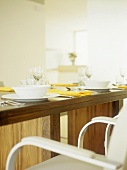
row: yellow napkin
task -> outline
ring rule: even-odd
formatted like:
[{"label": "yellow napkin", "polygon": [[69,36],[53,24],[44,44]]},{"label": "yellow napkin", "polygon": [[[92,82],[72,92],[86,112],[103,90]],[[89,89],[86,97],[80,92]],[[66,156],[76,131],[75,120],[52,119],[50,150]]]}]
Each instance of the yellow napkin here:
[{"label": "yellow napkin", "polygon": [[51,86],[55,86],[68,87],[73,86],[77,86],[77,84],[65,84],[59,83],[57,84],[51,84]]},{"label": "yellow napkin", "polygon": [[127,86],[123,85],[119,86],[118,87],[118,88],[122,88],[127,90]]},{"label": "yellow napkin", "polygon": [[49,89],[48,92],[51,93],[56,93],[61,95],[70,96],[79,97],[89,95],[93,94],[92,93],[92,91],[65,91],[54,89]]},{"label": "yellow napkin", "polygon": [[0,87],[0,92],[14,92],[14,90],[12,88],[8,87]]}]

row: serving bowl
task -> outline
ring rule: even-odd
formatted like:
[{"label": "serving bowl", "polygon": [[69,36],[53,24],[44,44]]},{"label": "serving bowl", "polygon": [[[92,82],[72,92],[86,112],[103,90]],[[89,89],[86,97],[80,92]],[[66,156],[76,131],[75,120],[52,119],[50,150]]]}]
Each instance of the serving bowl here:
[{"label": "serving bowl", "polygon": [[108,86],[110,82],[111,81],[107,81],[95,80],[88,80],[86,81],[85,82],[86,88],[89,89],[104,89],[108,88]]},{"label": "serving bowl", "polygon": [[33,97],[31,98],[35,97],[35,98],[39,97],[43,97],[47,92],[50,87],[50,85],[20,85],[22,86],[18,86],[12,87],[16,94],[21,97]]}]

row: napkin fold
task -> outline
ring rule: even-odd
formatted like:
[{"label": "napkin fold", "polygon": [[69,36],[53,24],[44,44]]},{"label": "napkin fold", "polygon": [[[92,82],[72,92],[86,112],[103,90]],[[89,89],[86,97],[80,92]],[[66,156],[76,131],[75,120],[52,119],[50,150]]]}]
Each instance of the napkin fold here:
[{"label": "napkin fold", "polygon": [[56,93],[61,95],[70,96],[78,97],[90,95],[92,94],[92,91],[65,91],[54,89],[49,89],[48,92],[51,93]]},{"label": "napkin fold", "polygon": [[127,91],[127,86],[123,85],[117,87],[119,88],[126,89]]},{"label": "napkin fold", "polygon": [[14,92],[14,90],[10,87],[0,87],[0,92]]},{"label": "napkin fold", "polygon": [[56,84],[51,84],[51,86],[57,86],[64,87],[77,86],[77,84],[67,84],[60,83]]}]

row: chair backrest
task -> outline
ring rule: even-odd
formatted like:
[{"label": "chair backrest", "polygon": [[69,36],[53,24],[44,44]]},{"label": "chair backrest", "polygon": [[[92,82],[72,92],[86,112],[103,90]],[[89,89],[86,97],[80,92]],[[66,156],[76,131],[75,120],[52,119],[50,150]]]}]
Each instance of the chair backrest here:
[{"label": "chair backrest", "polygon": [[118,119],[117,120],[116,125],[114,126],[110,141],[109,146],[107,158],[108,156],[108,158],[121,163],[125,166],[124,167],[122,170],[123,170],[127,169],[127,104],[125,104],[120,111],[119,114],[120,115]]}]

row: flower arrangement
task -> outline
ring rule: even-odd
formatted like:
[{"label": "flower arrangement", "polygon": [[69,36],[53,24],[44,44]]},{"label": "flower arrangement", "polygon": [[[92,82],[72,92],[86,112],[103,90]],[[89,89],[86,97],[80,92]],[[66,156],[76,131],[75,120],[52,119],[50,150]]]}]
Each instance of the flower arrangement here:
[{"label": "flower arrangement", "polygon": [[73,66],[75,64],[75,60],[77,56],[75,53],[69,53],[68,56],[69,54],[69,58],[72,63]]}]

